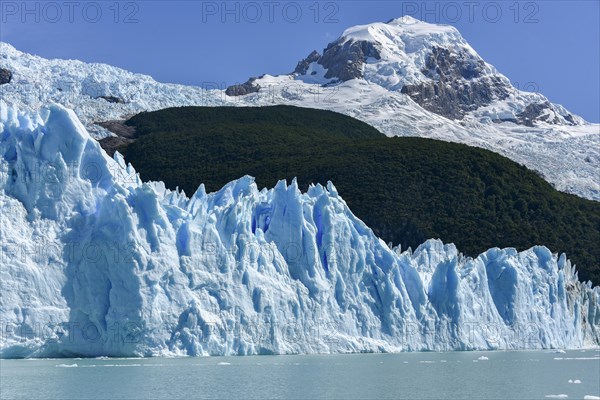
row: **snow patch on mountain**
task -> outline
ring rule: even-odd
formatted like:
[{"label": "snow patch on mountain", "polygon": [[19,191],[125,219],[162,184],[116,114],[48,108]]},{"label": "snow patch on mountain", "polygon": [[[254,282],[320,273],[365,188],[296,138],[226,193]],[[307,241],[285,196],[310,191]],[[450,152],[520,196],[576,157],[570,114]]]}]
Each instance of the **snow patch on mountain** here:
[{"label": "snow patch on mountain", "polygon": [[454,246],[430,239],[413,252],[391,249],[351,212],[332,184],[313,186],[303,194],[295,183],[280,182],[272,189],[259,190],[250,176],[232,182],[216,193],[206,193],[202,185],[190,198],[182,192],[167,190],[161,182],[144,183],[118,153],[110,159],[72,111],[56,105],[32,114],[0,102],[0,275],[0,318],[3,327],[0,339],[0,357],[271,354],[276,353],[326,353],[374,351],[596,347],[600,342],[600,288],[580,282],[566,255],[556,256],[543,246],[519,252],[513,249],[491,249],[474,259],[463,257]]}]

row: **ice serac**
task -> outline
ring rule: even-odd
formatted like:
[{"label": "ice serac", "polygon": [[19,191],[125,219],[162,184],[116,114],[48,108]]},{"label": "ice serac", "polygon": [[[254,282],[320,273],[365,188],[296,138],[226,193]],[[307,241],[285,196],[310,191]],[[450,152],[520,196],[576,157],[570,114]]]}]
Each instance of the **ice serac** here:
[{"label": "ice serac", "polygon": [[206,84],[204,88],[158,82],[148,75],[133,73],[110,65],[97,63],[86,63],[76,60],[47,59],[21,52],[7,43],[0,42],[0,98],[6,102],[25,110],[34,111],[50,103],[57,103],[74,110],[91,135],[97,138],[112,136],[110,132],[97,123],[115,120],[122,120],[141,112],[181,106],[216,106],[225,104],[222,91],[214,84]]},{"label": "ice serac", "polygon": [[452,246],[430,239],[413,252],[390,248],[353,215],[333,185],[313,186],[303,194],[295,183],[280,182],[272,189],[259,190],[251,176],[231,182],[218,192],[206,194],[203,185],[189,198],[182,192],[167,190],[161,182],[143,182],[118,153],[111,160],[91,137],[72,111],[56,105],[36,113],[23,113],[2,103],[0,125],[0,318],[2,325],[0,356],[7,357],[201,355],[526,348],[572,348],[600,344],[600,288],[578,282],[576,272],[564,255],[558,257],[542,246],[519,253],[512,249],[491,249],[475,259],[465,258]]}]

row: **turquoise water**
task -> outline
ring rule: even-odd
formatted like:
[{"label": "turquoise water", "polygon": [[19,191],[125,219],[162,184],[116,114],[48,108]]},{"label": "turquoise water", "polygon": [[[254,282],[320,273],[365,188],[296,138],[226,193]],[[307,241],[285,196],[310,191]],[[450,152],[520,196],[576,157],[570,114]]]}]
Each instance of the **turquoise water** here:
[{"label": "turquoise water", "polygon": [[[465,399],[545,399],[549,396],[568,395],[568,399],[582,399],[586,396],[600,396],[600,350],[581,351],[577,350],[563,354],[544,351],[374,354],[338,355],[179,358],[0,360],[0,399],[190,399],[221,398],[260,399],[283,398],[306,399]],[[568,383],[577,380],[582,383]]]}]

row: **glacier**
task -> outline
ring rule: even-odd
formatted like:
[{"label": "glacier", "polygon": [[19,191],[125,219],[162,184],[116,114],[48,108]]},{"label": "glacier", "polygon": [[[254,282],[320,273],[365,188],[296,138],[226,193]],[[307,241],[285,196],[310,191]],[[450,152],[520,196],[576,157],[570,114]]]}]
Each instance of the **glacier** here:
[{"label": "glacier", "polygon": [[351,212],[333,184],[312,186],[303,194],[295,182],[280,181],[271,189],[259,189],[248,175],[228,184],[216,193],[207,193],[202,185],[191,197],[178,190],[170,191],[161,182],[144,182],[118,152],[110,159],[73,111],[55,103],[34,113],[0,102],[0,354],[1,358],[100,356],[176,356],[469,350],[485,349],[580,348],[600,345],[600,288],[579,281],[575,269],[564,254],[559,256],[540,246],[524,251],[493,248],[473,259],[464,257],[454,245],[431,239],[414,250],[389,247]]}]

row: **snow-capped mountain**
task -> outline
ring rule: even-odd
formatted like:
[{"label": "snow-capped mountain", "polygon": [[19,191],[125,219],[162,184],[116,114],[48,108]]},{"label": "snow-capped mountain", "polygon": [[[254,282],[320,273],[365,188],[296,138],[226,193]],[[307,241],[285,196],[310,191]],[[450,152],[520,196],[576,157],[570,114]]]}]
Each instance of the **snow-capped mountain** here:
[{"label": "snow-capped mountain", "polygon": [[552,104],[540,94],[517,91],[506,77],[497,72],[495,68],[487,63],[472,49],[454,27],[424,23],[408,16],[387,22],[353,27],[344,31],[341,37],[327,46],[322,55],[315,51],[299,63],[294,72],[296,79],[310,82],[319,79],[324,83],[331,83],[362,79],[391,91],[406,94],[424,109],[452,120],[462,120],[470,113],[479,120],[486,116],[496,123],[507,122],[529,126],[544,122],[555,125],[581,125],[586,121],[571,114],[561,106]]},{"label": "snow-capped mountain", "polygon": [[542,246],[519,253],[513,249],[491,249],[474,259],[463,257],[454,246],[430,239],[413,252],[391,249],[351,213],[333,185],[312,187],[302,194],[295,183],[279,182],[274,189],[260,191],[249,176],[230,183],[217,193],[206,194],[202,185],[190,199],[183,193],[166,190],[162,183],[143,183],[118,153],[111,160],[71,110],[55,105],[34,114],[0,102],[0,275],[0,319],[2,323],[0,357],[58,356],[254,354],[375,351],[582,347],[600,345],[600,288],[582,283],[564,254],[558,257]]},{"label": "snow-capped mountain", "polygon": [[0,43],[0,67],[12,75],[0,88],[0,97],[6,102],[32,111],[49,102],[56,102],[73,109],[94,137],[101,138],[112,134],[95,123],[128,117],[139,112],[174,106],[197,105],[259,105],[286,104],[337,111],[367,122],[390,136],[419,136],[463,143],[493,150],[539,172],[558,189],[600,201],[600,125],[588,123],[558,105],[550,103],[542,94],[524,92],[513,87],[510,81],[479,57],[454,27],[426,23],[407,16],[390,21],[349,28],[320,54],[315,51],[298,63],[293,73],[279,76],[264,75],[227,88],[205,88],[159,83],[146,75],[135,74],[107,65],[65,60],[48,60],[21,52],[6,43]]},{"label": "snow-capped mountain", "polygon": [[238,104],[287,104],[328,109],[346,114],[371,124],[389,136],[419,136],[463,143],[493,150],[539,172],[558,189],[600,201],[600,125],[588,123],[559,105],[553,104],[541,94],[521,91],[511,85],[510,81],[479,56],[454,27],[426,23],[407,16],[384,23],[377,23],[349,28],[336,40],[328,45],[321,55],[316,50],[299,63],[293,73],[279,76],[265,75],[228,88],[227,93],[238,98]]},{"label": "snow-capped mountain", "polygon": [[[469,144],[496,151],[539,172],[559,189],[596,200],[600,200],[600,125],[587,123],[558,106],[550,103],[540,94],[522,92],[512,88],[508,80],[479,58],[454,29],[412,21],[408,24],[397,20],[389,24],[376,24],[366,27],[351,28],[322,55],[315,53],[299,63],[295,73],[277,77],[266,75],[225,90],[207,90],[195,87],[159,83],[147,76],[131,73],[102,64],[87,64],[76,61],[48,60],[22,53],[4,43],[0,44],[0,65],[13,74],[10,84],[0,85],[0,95],[7,102],[32,111],[52,100],[73,109],[96,139],[111,134],[95,122],[125,118],[139,112],[173,106],[196,105],[239,105],[286,104],[334,110],[365,121],[389,135],[421,136]],[[378,51],[379,61],[370,53],[365,62],[345,63],[355,68],[336,69],[336,55],[348,47],[351,60],[357,47],[366,46],[366,51]],[[374,44],[381,30],[404,44],[401,50],[392,51],[394,46],[357,45],[355,39],[371,37]],[[439,65],[456,66],[456,54],[443,47],[444,43],[453,50],[455,41],[461,42],[460,57],[470,57],[470,61],[458,68],[437,72]],[[393,36],[407,26],[420,33],[431,31],[435,46],[417,34]],[[320,62],[331,67],[340,77],[330,75]],[[444,96],[438,96],[441,89],[458,86],[462,89],[442,90]],[[347,80],[354,72],[362,77]],[[427,54],[426,49],[436,49]]]}]

